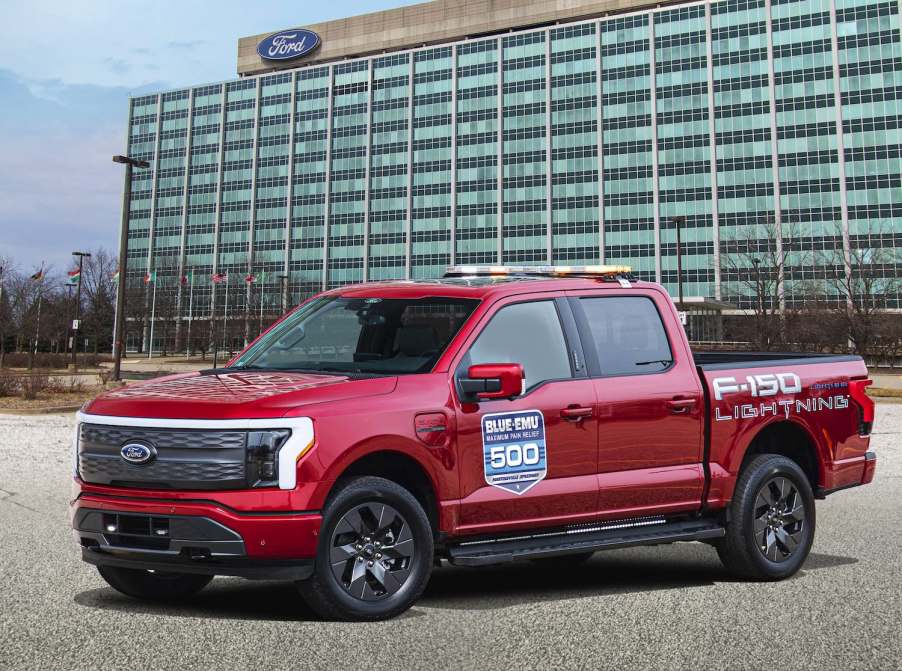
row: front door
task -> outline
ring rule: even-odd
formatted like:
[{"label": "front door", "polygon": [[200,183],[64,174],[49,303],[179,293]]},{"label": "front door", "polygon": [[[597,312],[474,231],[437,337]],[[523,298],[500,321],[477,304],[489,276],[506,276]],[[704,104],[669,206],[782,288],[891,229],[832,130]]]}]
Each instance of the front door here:
[{"label": "front door", "polygon": [[526,527],[552,526],[591,516],[596,510],[597,425],[594,384],[587,376],[567,301],[547,299],[525,301],[519,296],[515,301],[506,301],[483,319],[483,328],[465,348],[465,354],[454,370],[457,377],[464,376],[470,365],[485,363],[520,363],[525,371],[525,394],[512,400],[494,400],[475,403],[456,403],[457,423],[457,442],[461,488],[460,530],[486,533]]}]

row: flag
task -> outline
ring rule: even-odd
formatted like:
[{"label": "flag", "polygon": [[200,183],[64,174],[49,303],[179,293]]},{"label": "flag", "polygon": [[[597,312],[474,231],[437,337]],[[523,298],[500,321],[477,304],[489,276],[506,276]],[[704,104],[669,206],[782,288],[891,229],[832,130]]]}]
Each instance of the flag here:
[{"label": "flag", "polygon": [[256,276],[252,273],[250,273],[244,277],[245,281],[248,284],[252,284],[257,280]]},{"label": "flag", "polygon": [[77,269],[68,272],[68,276],[67,285],[72,286],[76,285],[80,283],[80,279],[81,271]]},{"label": "flag", "polygon": [[146,274],[144,278],[144,283],[146,284],[155,283],[157,278],[156,277],[156,272],[154,271]]},{"label": "flag", "polygon": [[213,283],[218,284],[227,281],[228,277],[226,273],[214,273],[211,278]]},{"label": "flag", "polygon": [[262,271],[257,275],[257,279],[261,284],[265,284],[265,281],[266,271]]},{"label": "flag", "polygon": [[112,281],[114,282],[118,282],[120,272],[118,268],[113,272],[112,272],[110,276]]},{"label": "flag", "polygon": [[31,279],[35,281],[42,281],[44,277],[44,273],[43,268],[30,276],[30,280]]},{"label": "flag", "polygon": [[193,271],[189,271],[188,274],[182,276],[180,280],[181,284],[184,285],[193,284]]}]

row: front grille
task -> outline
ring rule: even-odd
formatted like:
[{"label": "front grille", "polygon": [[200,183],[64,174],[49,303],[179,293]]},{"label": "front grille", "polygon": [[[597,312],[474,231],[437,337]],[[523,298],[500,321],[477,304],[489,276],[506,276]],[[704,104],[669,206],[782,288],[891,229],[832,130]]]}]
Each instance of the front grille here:
[{"label": "front grille", "polygon": [[[198,430],[182,430],[159,428],[138,428],[82,423],[79,434],[78,461],[79,474],[85,482],[115,486],[166,489],[236,489],[246,487],[246,431]],[[120,454],[121,448],[128,443],[138,443],[152,447],[156,456],[146,464],[138,465],[127,462]]]}]

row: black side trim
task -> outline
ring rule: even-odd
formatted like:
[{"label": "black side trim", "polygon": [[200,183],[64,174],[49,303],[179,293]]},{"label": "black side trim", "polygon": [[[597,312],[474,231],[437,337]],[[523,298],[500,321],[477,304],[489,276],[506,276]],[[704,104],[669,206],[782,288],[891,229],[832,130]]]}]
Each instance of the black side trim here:
[{"label": "black side trim", "polygon": [[856,487],[861,486],[861,482],[853,482],[853,483],[830,489],[826,489],[819,487],[815,490],[814,495],[816,499],[821,500],[832,494]]},{"label": "black side trim", "polygon": [[148,558],[139,553],[118,552],[113,554],[88,548],[82,548],[82,560],[93,565],[143,570],[151,570],[208,575],[222,575],[264,580],[305,580],[313,574],[313,558],[286,561],[230,560],[200,559],[195,560]]},{"label": "black side trim", "polygon": [[205,499],[176,499],[156,497],[146,497],[104,494],[91,492],[80,492],[76,500],[80,499],[84,496],[88,496],[117,501],[165,503],[170,504],[203,504],[219,507],[239,516],[252,517],[273,517],[284,516],[317,515],[321,514],[320,510],[260,511],[247,511],[239,510],[217,501]]},{"label": "black side trim", "polygon": [[803,365],[819,363],[834,363],[862,361],[861,357],[856,355],[833,355],[767,352],[693,352],[693,356],[698,367],[706,371],[732,369],[755,368],[772,366]]},{"label": "black side trim", "polygon": [[668,522],[663,519],[646,518],[642,520],[606,523],[598,523],[597,530],[590,526],[584,530],[576,528],[567,531],[544,533],[492,540],[462,542],[448,547],[449,562],[456,565],[479,566],[501,563],[522,558],[537,558],[644,545],[651,545],[685,541],[706,540],[723,537],[726,531],[720,524],[710,519],[699,519],[674,522]]}]

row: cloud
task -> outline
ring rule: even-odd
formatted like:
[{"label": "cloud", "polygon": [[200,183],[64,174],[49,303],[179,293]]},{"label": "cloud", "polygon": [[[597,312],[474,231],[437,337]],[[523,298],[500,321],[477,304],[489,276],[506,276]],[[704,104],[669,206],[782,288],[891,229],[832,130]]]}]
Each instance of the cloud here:
[{"label": "cloud", "polygon": [[207,44],[207,40],[199,40],[179,41],[171,41],[167,43],[167,47],[172,49],[187,50],[193,50],[199,47]]},{"label": "cloud", "polygon": [[123,75],[129,73],[132,69],[132,65],[126,60],[119,58],[108,57],[103,60],[103,62],[109,70],[116,74]]},{"label": "cloud", "polygon": [[[121,166],[111,163],[111,155],[123,152],[128,95],[146,93],[147,89],[129,90],[123,87],[69,86],[54,80],[26,81],[0,69],[0,97],[4,102],[4,114],[0,116],[0,228],[3,234],[2,248],[24,268],[45,261],[60,267],[68,265],[70,252],[79,247],[116,249],[122,182]],[[166,86],[158,82],[148,87],[156,90]]]}]

